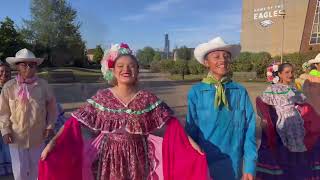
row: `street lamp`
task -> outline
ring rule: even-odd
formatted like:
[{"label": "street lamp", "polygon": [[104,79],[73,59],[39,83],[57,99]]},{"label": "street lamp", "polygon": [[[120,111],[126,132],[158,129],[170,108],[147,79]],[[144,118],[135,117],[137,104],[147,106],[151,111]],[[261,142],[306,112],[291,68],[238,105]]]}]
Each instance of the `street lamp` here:
[{"label": "street lamp", "polygon": [[283,3],[282,5],[282,10],[279,11],[279,15],[282,16],[282,33],[281,48],[281,63],[283,63],[283,53],[284,49],[283,51],[284,47],[284,34],[285,18],[286,14]]}]

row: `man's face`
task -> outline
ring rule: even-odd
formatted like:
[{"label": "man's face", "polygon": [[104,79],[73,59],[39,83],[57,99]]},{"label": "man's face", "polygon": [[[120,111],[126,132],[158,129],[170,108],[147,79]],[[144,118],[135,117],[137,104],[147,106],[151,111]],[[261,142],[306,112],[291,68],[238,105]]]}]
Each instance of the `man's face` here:
[{"label": "man's face", "polygon": [[231,56],[230,53],[222,50],[217,50],[219,51],[215,51],[208,53],[204,62],[205,66],[209,68],[210,71],[215,77],[220,79],[221,78],[226,75],[229,71],[230,67]]},{"label": "man's face", "polygon": [[36,72],[37,64],[38,63],[32,62],[22,62],[17,64],[17,70],[18,70],[21,77],[25,79],[34,77]]},{"label": "man's face", "polygon": [[4,65],[2,66],[0,66],[0,84],[2,85],[6,82],[11,78],[11,71],[9,67]]}]

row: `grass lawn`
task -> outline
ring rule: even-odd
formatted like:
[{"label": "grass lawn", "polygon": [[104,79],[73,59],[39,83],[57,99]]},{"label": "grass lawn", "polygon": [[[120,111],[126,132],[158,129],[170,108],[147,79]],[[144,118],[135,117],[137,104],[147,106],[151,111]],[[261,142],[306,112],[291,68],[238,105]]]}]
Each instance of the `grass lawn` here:
[{"label": "grass lawn", "polygon": [[101,75],[100,69],[95,69],[75,68],[61,68],[57,69],[55,68],[51,68],[53,69],[48,69],[44,71],[38,72],[38,76],[47,80],[51,83],[58,83],[79,82],[86,83],[103,82],[102,77],[102,73]]}]

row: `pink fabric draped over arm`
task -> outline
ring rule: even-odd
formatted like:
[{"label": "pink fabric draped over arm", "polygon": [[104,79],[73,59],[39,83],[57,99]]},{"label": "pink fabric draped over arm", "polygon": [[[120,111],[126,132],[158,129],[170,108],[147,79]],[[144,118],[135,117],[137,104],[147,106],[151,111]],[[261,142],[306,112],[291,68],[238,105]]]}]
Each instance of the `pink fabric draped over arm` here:
[{"label": "pink fabric draped over arm", "polygon": [[80,124],[75,118],[71,117],[70,119],[66,121],[62,134],[57,138],[55,147],[51,153],[47,157],[44,161],[40,160],[39,165],[39,173],[38,180],[68,180],[73,179],[82,180],[82,165],[83,141],[80,128]]},{"label": "pink fabric draped over arm", "polygon": [[[102,133],[96,138],[88,141],[84,141],[81,134],[80,124],[76,119],[72,117],[65,123],[63,133],[57,138],[55,147],[45,160],[39,162],[39,180],[68,180],[72,179],[81,180],[93,180],[91,169],[92,162],[95,159],[98,152],[98,147],[103,137]],[[205,180],[210,179],[205,155],[202,155],[192,147],[184,130],[176,118],[173,118],[168,121],[165,135],[163,139],[154,137],[150,139],[157,148],[155,156],[161,161],[158,165],[156,171],[158,175],[158,179],[173,180],[183,179],[186,180]],[[163,169],[163,173],[159,172]]]},{"label": "pink fabric draped over arm", "polygon": [[167,123],[167,127],[166,132],[164,136],[162,147],[163,165],[163,174],[165,180],[176,180],[180,179],[189,180],[206,180],[210,179],[207,165],[206,156],[201,154],[192,147],[184,130],[176,118],[171,118]]}]

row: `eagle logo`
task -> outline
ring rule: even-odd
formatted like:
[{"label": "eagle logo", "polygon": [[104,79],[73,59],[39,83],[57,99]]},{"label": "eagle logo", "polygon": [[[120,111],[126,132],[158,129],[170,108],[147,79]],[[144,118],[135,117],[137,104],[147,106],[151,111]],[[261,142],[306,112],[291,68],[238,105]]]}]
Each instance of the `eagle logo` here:
[{"label": "eagle logo", "polygon": [[268,19],[268,20],[261,21],[260,24],[262,27],[266,28],[271,26],[274,22],[272,20]]}]

